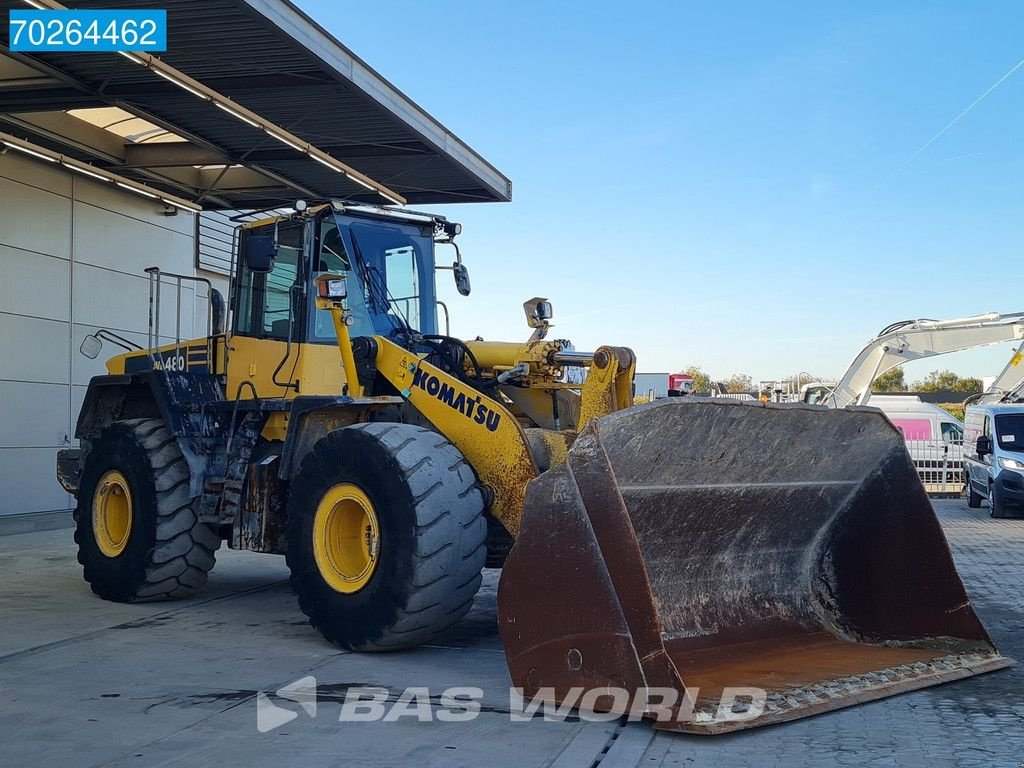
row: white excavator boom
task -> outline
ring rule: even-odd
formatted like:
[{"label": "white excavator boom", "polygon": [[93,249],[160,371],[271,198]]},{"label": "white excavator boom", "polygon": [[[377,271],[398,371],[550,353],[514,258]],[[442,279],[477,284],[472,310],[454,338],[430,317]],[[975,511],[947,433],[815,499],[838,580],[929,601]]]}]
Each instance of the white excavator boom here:
[{"label": "white excavator boom", "polygon": [[[820,402],[831,407],[841,408],[850,405],[867,403],[870,398],[872,384],[878,376],[895,367],[911,361],[968,349],[1012,341],[1024,342],[1024,312],[1002,314],[991,312],[983,315],[947,320],[933,320],[923,319],[903,321],[886,327],[860,351],[840,381]],[[1016,363],[1007,366],[996,382],[1003,388],[1024,385],[1023,342],[1018,350]]]}]

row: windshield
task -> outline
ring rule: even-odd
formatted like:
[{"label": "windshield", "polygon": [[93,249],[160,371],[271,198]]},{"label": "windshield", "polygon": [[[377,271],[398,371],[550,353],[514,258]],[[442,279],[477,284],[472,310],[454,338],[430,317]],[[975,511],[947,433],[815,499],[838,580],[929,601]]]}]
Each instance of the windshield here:
[{"label": "windshield", "polygon": [[[407,326],[422,333],[436,333],[436,307],[433,278],[433,239],[422,234],[419,226],[360,220],[340,215],[325,218],[320,222],[313,263],[313,274],[345,274],[348,279],[348,307],[352,315],[351,336],[388,335]],[[333,342],[336,338],[330,311],[317,309],[311,314],[310,337],[312,341]]]},{"label": "windshield", "polygon": [[963,439],[963,431],[958,425],[948,422],[942,422],[941,427],[942,435],[945,442],[950,443],[962,443]]},{"label": "windshield", "polygon": [[[313,278],[321,274],[344,274],[347,278],[349,293],[347,303],[353,321],[350,330],[352,336],[364,336],[376,334],[367,307],[366,291],[358,290],[362,283],[352,266],[353,262],[346,247],[341,231],[332,216],[319,222],[318,242],[313,261]],[[336,335],[330,310],[316,308],[313,312],[310,330],[310,336],[313,341],[336,341]]]},{"label": "windshield", "polygon": [[1000,449],[1024,453],[1024,413],[1018,414],[995,415],[995,433]]},{"label": "windshield", "polygon": [[819,386],[808,386],[805,392],[804,401],[809,404],[816,404],[824,402],[831,392],[830,387],[818,385]]},{"label": "windshield", "polygon": [[363,265],[362,283],[364,287],[368,308],[374,325],[381,334],[400,327],[404,324],[423,333],[436,333],[436,307],[433,278],[433,244],[432,233],[424,234],[420,227],[404,223],[394,224],[388,222],[351,220],[348,228],[356,260]]}]

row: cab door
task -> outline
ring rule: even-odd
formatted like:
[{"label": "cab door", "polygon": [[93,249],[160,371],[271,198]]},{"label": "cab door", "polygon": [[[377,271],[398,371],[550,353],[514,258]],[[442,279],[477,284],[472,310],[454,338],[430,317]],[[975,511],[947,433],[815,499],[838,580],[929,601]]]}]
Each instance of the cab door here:
[{"label": "cab door", "polygon": [[228,343],[227,392],[228,399],[253,397],[254,393],[262,398],[293,397],[298,392],[295,375],[305,337],[306,299],[304,289],[308,260],[305,219],[283,221],[244,231],[239,240],[248,234],[273,235],[276,228],[277,251],[272,271],[268,273],[251,273],[240,260],[233,304],[231,336]]},{"label": "cab door", "polygon": [[977,438],[982,435],[991,437],[991,428],[990,417],[986,414],[981,417],[981,426],[974,429],[969,427],[966,433],[967,439],[970,444],[966,446],[966,463],[969,481],[976,494],[983,496],[987,495],[988,487],[989,471],[991,456],[979,457],[977,453]]}]

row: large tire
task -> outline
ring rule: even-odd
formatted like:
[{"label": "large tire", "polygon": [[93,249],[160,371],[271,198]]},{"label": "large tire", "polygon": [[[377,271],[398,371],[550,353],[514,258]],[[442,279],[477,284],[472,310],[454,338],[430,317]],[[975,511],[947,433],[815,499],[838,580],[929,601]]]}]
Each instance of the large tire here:
[{"label": "large tire", "polygon": [[[198,521],[189,494],[189,469],[174,437],[169,433],[161,419],[133,419],[111,423],[92,443],[83,469],[75,514],[78,560],[83,565],[85,579],[96,594],[105,599],[120,602],[186,598],[205,585],[208,572],[213,568],[220,537],[214,529]],[[126,481],[130,498],[129,526],[112,553],[110,540],[103,540],[102,528],[93,523],[106,479],[118,473],[122,483]]]},{"label": "large tire", "polygon": [[[412,647],[428,642],[461,619],[468,612],[479,586],[486,553],[486,524],[483,513],[483,498],[474,472],[459,451],[440,434],[412,425],[376,422],[356,425],[332,432],[315,444],[291,482],[287,511],[287,561],[301,609],[326,640],[355,651],[387,651]],[[326,502],[337,490],[353,488],[367,500],[376,532],[374,547],[367,544],[365,552],[375,552],[373,563],[362,570],[364,581],[337,586],[337,575],[317,564],[317,545],[322,559],[326,542],[314,543],[318,514],[333,508]]]}]

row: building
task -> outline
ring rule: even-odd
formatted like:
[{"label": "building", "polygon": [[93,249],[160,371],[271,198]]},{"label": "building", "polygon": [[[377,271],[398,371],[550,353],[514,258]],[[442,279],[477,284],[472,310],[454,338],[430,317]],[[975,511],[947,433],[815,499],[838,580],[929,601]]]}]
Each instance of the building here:
[{"label": "building", "polygon": [[634,390],[637,397],[645,397],[653,390],[656,398],[666,397],[668,388],[669,377],[669,373],[636,373],[634,377]]},{"label": "building", "polygon": [[[426,204],[510,200],[509,180],[287,0],[111,0],[104,8],[167,8],[169,49],[157,59],[108,53],[19,54],[8,51],[6,23],[0,31],[0,405],[0,515],[66,510],[74,501],[54,481],[54,457],[57,449],[73,443],[78,410],[91,375],[104,372],[103,357],[91,361],[78,352],[83,337],[103,327],[139,344],[146,341],[149,307],[146,268],[206,278],[225,293],[233,213],[289,206],[297,199]],[[162,342],[204,334],[208,296],[204,284],[185,284],[180,309],[165,301],[160,312]],[[20,0],[0,0],[0,19],[12,8],[30,7]],[[89,5],[68,1],[69,9]]]}]

